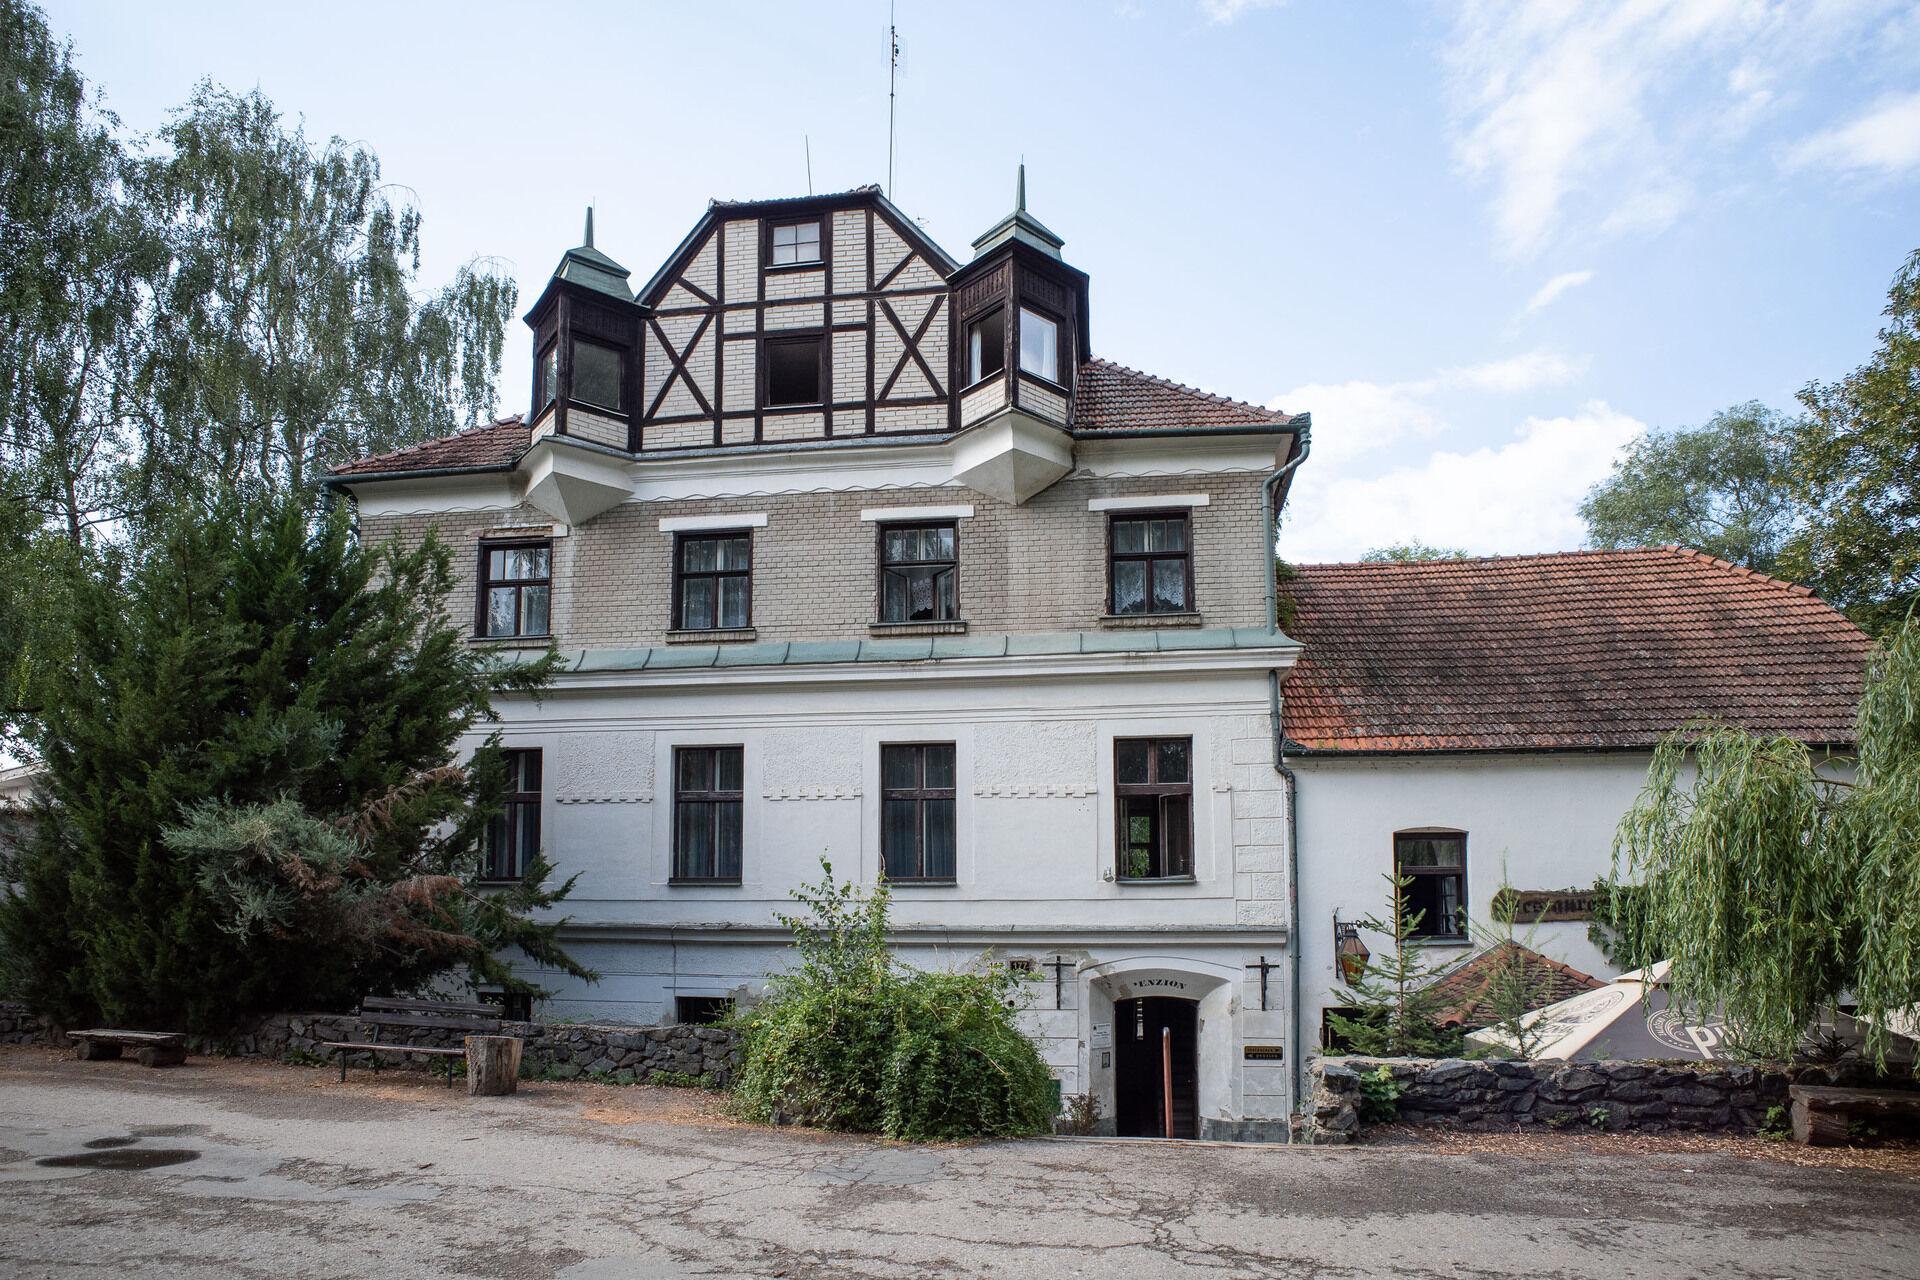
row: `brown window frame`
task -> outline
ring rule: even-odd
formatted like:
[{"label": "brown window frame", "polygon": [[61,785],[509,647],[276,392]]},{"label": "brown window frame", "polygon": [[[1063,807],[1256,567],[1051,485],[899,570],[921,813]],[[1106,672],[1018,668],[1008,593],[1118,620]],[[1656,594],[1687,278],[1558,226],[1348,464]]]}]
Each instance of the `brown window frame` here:
[{"label": "brown window frame", "polygon": [[[553,636],[553,547],[551,538],[482,540],[479,545],[474,635],[478,638],[497,639],[540,638]],[[547,573],[546,577],[497,579],[491,577],[491,552],[536,549],[547,551]],[[490,617],[489,602],[492,590],[515,588],[515,630],[510,633],[491,633],[488,627]],[[533,632],[520,630],[524,610],[523,593],[527,587],[547,588],[547,626],[545,631]]]},{"label": "brown window frame", "polygon": [[[715,631],[744,631],[753,627],[753,568],[755,549],[752,527],[734,529],[686,530],[675,532],[672,553],[671,619],[672,630]],[[735,538],[746,538],[748,562],[745,571],[736,569],[688,572],[684,570],[684,549],[687,542],[731,540]],[[684,583],[687,578],[716,579],[714,602],[714,625],[707,627],[688,627],[684,625]],[[736,626],[720,626],[720,598],[717,581],[728,577],[740,577],[746,580],[747,611],[746,621]]]},{"label": "brown window frame", "polygon": [[[1062,375],[1062,369],[1066,362],[1064,337],[1067,331],[1065,320],[1049,309],[1024,300],[1016,300],[1013,309],[1018,330],[1013,346],[1013,364],[1022,376],[1039,379],[1058,389],[1065,389],[1066,384]],[[1052,323],[1055,328],[1055,367],[1052,375],[1040,375],[1026,369],[1020,361],[1020,345],[1024,338],[1024,319],[1019,317],[1019,312],[1029,312]]]},{"label": "brown window frame", "polygon": [[[825,407],[828,387],[828,369],[829,333],[824,328],[763,335],[760,344],[757,381],[758,407],[762,410],[802,410]],[[807,343],[814,344],[816,356],[816,399],[775,403],[771,399],[772,375],[770,353],[775,346],[798,346]]]},{"label": "brown window frame", "polygon": [[[884,625],[912,625],[959,621],[961,617],[958,567],[960,555],[957,520],[941,520],[898,521],[878,524],[876,532],[876,611],[879,622]],[[888,618],[886,589],[888,569],[899,567],[926,567],[946,564],[953,575],[953,611],[951,617],[930,619]],[[947,529],[953,534],[953,556],[951,560],[893,562],[888,560],[886,537],[889,531]]]},{"label": "brown window frame", "polygon": [[[737,860],[744,865],[744,747],[739,744],[686,744],[674,746],[671,754],[673,811],[671,815],[670,848],[672,863],[669,879],[670,885],[741,884],[741,871],[737,868],[731,875],[717,874],[721,864],[720,833],[721,805],[735,805],[740,813],[735,827],[740,836],[741,848],[735,852]],[[685,790],[682,786],[681,760],[690,753],[704,753],[710,757],[707,768],[708,777],[714,784],[718,779],[719,752],[739,752],[740,789],[722,789],[714,785],[702,790]],[[687,874],[685,860],[693,855],[682,846],[683,825],[683,804],[708,804],[707,831],[711,874]]]},{"label": "brown window frame", "polygon": [[[1193,739],[1184,735],[1159,735],[1138,737],[1116,737],[1113,741],[1115,807],[1115,876],[1122,883],[1190,882],[1194,880]],[[1150,840],[1154,847],[1146,854],[1150,860],[1157,859],[1162,869],[1160,874],[1146,874],[1133,874],[1130,854],[1132,850],[1130,800],[1153,800],[1157,802],[1148,817],[1154,825]],[[1166,799],[1185,796],[1184,869],[1167,871],[1171,855],[1167,840],[1169,828]],[[1121,782],[1120,753],[1124,744],[1147,743],[1148,782],[1125,783]],[[1186,780],[1167,783],[1160,780],[1160,743],[1183,742],[1186,750]]]},{"label": "brown window frame", "polygon": [[[629,362],[633,353],[627,348],[610,342],[576,335],[572,335],[573,359],[570,363],[572,375],[568,399],[569,403],[599,414],[626,418],[632,410],[624,403],[628,390]],[[623,402],[621,406],[611,406],[585,399],[573,393],[578,384],[578,351],[583,346],[597,348],[615,355],[618,361],[617,393]]]},{"label": "brown window frame", "polygon": [[[1188,616],[1199,612],[1194,571],[1194,532],[1191,508],[1172,508],[1161,510],[1118,510],[1108,512],[1107,541],[1107,616],[1137,618]],[[1178,518],[1185,527],[1183,551],[1177,553],[1164,551],[1120,552],[1116,550],[1115,532],[1118,524]],[[1152,562],[1176,559],[1184,561],[1186,608],[1177,610],[1154,609],[1154,593],[1152,587]],[[1116,565],[1121,562],[1147,562],[1145,600],[1147,608],[1131,613],[1121,614],[1118,609]]]},{"label": "brown window frame", "polygon": [[[831,240],[831,215],[821,214],[780,219],[763,220],[761,263],[764,271],[774,273],[814,270],[824,270],[827,266]],[[774,229],[778,227],[796,226],[813,223],[818,226],[817,255],[815,259],[791,263],[777,263],[773,261]]]},{"label": "brown window frame", "polygon": [[[479,879],[486,883],[514,883],[523,880],[534,855],[538,854],[544,767],[541,748],[509,748],[504,750],[509,788],[503,795],[504,810],[488,823],[481,852]],[[536,843],[531,851],[524,848],[525,824],[530,820]],[[529,762],[534,768],[533,788],[526,789],[526,767]],[[500,845],[508,845],[503,863]]]},{"label": "brown window frame", "polygon": [[[965,319],[961,325],[959,358],[962,371],[962,393],[995,379],[1005,377],[1010,363],[1017,369],[1017,351],[1011,350],[1011,335],[1015,326],[1008,318],[1013,305],[1003,298]],[[1001,317],[1000,367],[974,377],[971,364],[971,333],[974,327],[992,318],[997,312]]]},{"label": "brown window frame", "polygon": [[[1396,882],[1401,879],[1456,881],[1453,929],[1436,929],[1432,910],[1426,910],[1419,926],[1408,936],[1433,941],[1464,941],[1468,939],[1468,832],[1453,830],[1408,830],[1393,833],[1393,863]],[[1458,867],[1403,867],[1402,862],[1402,842],[1416,840],[1444,840],[1458,843],[1460,855]],[[1445,892],[1444,888],[1437,891],[1439,899],[1444,904]]]},{"label": "brown window frame", "polygon": [[[893,883],[950,884],[957,882],[958,841],[957,784],[957,747],[954,742],[927,742],[881,743],[880,778],[881,802],[881,865],[888,881]],[[917,874],[897,875],[885,870],[889,864],[887,809],[889,803],[912,803],[914,807],[914,846],[910,853]],[[927,806],[928,801],[947,802],[953,825],[951,834],[954,865],[952,872],[942,875],[927,874]],[[916,753],[915,777],[920,785],[912,787],[892,787],[887,784],[887,752],[904,750]],[[952,763],[954,784],[943,788],[926,786],[926,754],[929,748],[943,748],[953,755]]]},{"label": "brown window frame", "polygon": [[537,352],[535,362],[534,418],[557,400],[558,390],[558,340],[556,336],[548,340]]}]

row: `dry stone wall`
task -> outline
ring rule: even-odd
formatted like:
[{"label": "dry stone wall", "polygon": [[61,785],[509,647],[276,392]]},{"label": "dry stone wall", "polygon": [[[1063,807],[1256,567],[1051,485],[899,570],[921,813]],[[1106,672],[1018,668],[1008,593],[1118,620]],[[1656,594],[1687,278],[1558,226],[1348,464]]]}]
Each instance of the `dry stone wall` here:
[{"label": "dry stone wall", "polygon": [[1829,1084],[1849,1073],[1812,1066],[1796,1070],[1709,1063],[1422,1060],[1335,1057],[1319,1059],[1309,1071],[1309,1101],[1304,1118],[1306,1140],[1324,1146],[1353,1142],[1361,1127],[1358,1111],[1364,1076],[1386,1066],[1400,1087],[1400,1120],[1483,1131],[1536,1125],[1640,1131],[1753,1131],[1760,1127],[1769,1107],[1785,1104],[1790,1083]]},{"label": "dry stone wall", "polygon": [[[632,1079],[645,1084],[658,1072],[705,1079],[716,1088],[729,1087],[738,1062],[735,1033],[723,1027],[684,1025],[652,1026],[558,1024],[504,1021],[500,1033],[523,1039],[522,1072],[565,1079],[587,1074],[620,1076],[630,1072]],[[280,1057],[295,1052],[332,1058],[336,1051],[322,1047],[328,1041],[360,1041],[367,1038],[356,1016],[329,1014],[280,1014],[265,1018],[254,1030],[236,1038],[233,1049],[242,1056]],[[414,1028],[404,1042],[429,1047],[459,1047],[464,1033]],[[349,1056],[350,1065],[371,1067],[374,1054],[362,1053]],[[380,1037],[385,1044],[402,1042],[390,1029]],[[400,1061],[391,1055],[380,1055],[383,1068]]]},{"label": "dry stone wall", "polygon": [[[589,1025],[503,1021],[501,1033],[523,1038],[523,1071],[564,1079],[593,1073],[620,1077],[622,1072],[645,1084],[658,1072],[705,1080],[716,1088],[729,1087],[738,1064],[737,1036],[724,1027],[684,1025],[655,1026]],[[254,1027],[220,1048],[241,1056],[279,1058],[295,1053],[331,1058],[335,1052],[322,1047],[329,1041],[362,1041],[368,1037],[356,1016],[336,1014],[278,1014],[264,1018]],[[17,1004],[0,1001],[0,1044],[57,1043],[52,1027]],[[463,1033],[416,1028],[403,1039],[388,1028],[381,1041],[435,1047],[459,1047]],[[373,1054],[361,1053],[350,1057],[352,1066],[373,1066]],[[382,1068],[402,1066],[404,1061],[392,1055],[379,1055]],[[438,1065],[424,1060],[404,1062],[416,1070]],[[207,1044],[194,1044],[195,1052],[207,1052]]]}]

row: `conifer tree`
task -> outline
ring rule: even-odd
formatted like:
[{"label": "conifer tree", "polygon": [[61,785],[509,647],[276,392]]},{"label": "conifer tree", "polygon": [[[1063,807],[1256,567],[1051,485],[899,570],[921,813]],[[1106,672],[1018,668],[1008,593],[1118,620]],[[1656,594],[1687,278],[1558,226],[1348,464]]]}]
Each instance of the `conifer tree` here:
[{"label": "conifer tree", "polygon": [[1331,1013],[1327,1017],[1332,1030],[1345,1041],[1350,1052],[1371,1056],[1410,1057],[1448,1056],[1459,1051],[1462,1039],[1459,1033],[1437,1025],[1438,998],[1431,988],[1436,969],[1427,958],[1418,932],[1425,912],[1407,908],[1407,893],[1413,879],[1386,874],[1389,889],[1387,917],[1367,917],[1358,923],[1364,929],[1389,937],[1392,951],[1370,956],[1358,979],[1348,983],[1353,1016]]},{"label": "conifer tree", "polygon": [[[467,885],[478,875],[476,844],[505,787],[498,753],[481,752],[473,769],[452,768],[463,735],[490,715],[494,697],[542,688],[557,659],[512,662],[473,652],[442,610],[455,580],[447,547],[431,536],[415,550],[359,546],[344,508],[309,526],[297,497],[220,500],[209,515],[183,509],[138,559],[107,554],[73,584],[75,648],[70,665],[48,681],[49,705],[33,744],[45,768],[33,839],[0,878],[15,884],[0,901],[0,959],[11,992],[67,1026],[85,1020],[219,1032],[245,1011],[349,1005],[367,992],[407,988],[456,963],[486,967],[485,944],[525,940],[550,963],[571,964],[525,914],[556,899],[538,883],[489,907]],[[331,823],[350,838],[358,890],[384,894],[425,932],[399,931],[372,948],[336,947],[304,934],[296,917],[263,909],[259,894],[305,865],[322,866],[312,822]],[[279,819],[251,842],[266,860],[233,880],[233,838],[219,835],[221,823],[258,821],[266,809]],[[360,911],[360,924],[376,934],[377,918]]]}]

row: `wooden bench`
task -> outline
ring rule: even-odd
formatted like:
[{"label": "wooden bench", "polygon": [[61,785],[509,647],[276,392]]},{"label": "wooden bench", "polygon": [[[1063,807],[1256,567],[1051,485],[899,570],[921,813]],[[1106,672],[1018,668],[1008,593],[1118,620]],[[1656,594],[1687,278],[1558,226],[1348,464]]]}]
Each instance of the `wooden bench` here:
[{"label": "wooden bench", "polygon": [[1796,1143],[1817,1146],[1844,1145],[1850,1138],[1850,1124],[1855,1118],[1896,1117],[1920,1120],[1920,1090],[1900,1090],[1832,1087],[1795,1084],[1790,1087],[1792,1133]]},{"label": "wooden bench", "polygon": [[151,1032],[97,1028],[84,1030],[68,1031],[67,1036],[76,1042],[75,1057],[82,1060],[108,1060],[120,1058],[124,1048],[136,1049],[135,1057],[142,1066],[152,1068],[176,1065],[186,1061],[185,1033]]},{"label": "wooden bench", "polygon": [[454,1058],[466,1058],[466,1048],[443,1048],[397,1043],[380,1043],[383,1029],[452,1031],[464,1034],[497,1035],[500,1029],[499,1006],[485,1003],[367,997],[362,1003],[359,1021],[373,1029],[370,1041],[323,1042],[323,1046],[339,1050],[341,1081],[345,1082],[348,1056],[354,1052],[374,1053],[374,1069],[379,1070],[379,1054],[417,1054],[443,1057],[446,1061],[446,1086],[452,1086]]}]

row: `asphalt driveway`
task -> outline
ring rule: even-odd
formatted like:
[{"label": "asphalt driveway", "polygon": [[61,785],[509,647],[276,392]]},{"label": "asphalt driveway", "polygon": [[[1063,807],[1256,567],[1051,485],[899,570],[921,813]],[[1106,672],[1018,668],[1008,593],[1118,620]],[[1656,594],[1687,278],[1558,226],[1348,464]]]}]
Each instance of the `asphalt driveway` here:
[{"label": "asphalt driveway", "polygon": [[1377,1277],[1920,1277],[1920,1180],[1906,1173],[1796,1166],[1694,1151],[1599,1154],[1572,1146],[1521,1154],[1064,1141],[928,1147],[731,1124],[693,1092],[532,1084],[512,1098],[475,1099],[422,1077],[357,1074],[343,1087],[332,1071],[198,1060],[170,1071],[62,1059],[45,1050],[0,1049],[0,1274],[36,1277],[91,1275],[390,1277],[457,1276],[656,1280],[662,1277]]}]

